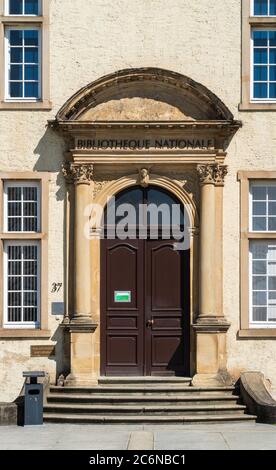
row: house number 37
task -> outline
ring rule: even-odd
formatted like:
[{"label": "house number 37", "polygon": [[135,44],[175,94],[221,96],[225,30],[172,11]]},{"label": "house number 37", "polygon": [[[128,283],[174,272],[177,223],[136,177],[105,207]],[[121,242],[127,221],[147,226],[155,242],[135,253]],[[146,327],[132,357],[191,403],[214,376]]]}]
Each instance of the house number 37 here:
[{"label": "house number 37", "polygon": [[53,282],[52,287],[51,293],[56,293],[60,292],[61,289],[63,285],[62,283],[54,283]]}]

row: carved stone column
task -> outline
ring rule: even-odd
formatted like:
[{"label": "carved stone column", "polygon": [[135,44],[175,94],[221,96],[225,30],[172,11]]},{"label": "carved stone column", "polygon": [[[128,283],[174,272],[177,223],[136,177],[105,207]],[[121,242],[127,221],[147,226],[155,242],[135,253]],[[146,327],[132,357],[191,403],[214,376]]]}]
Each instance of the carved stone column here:
[{"label": "carved stone column", "polygon": [[194,385],[222,385],[229,383],[230,379],[226,369],[226,334],[230,326],[223,314],[222,307],[223,280],[222,275],[222,252],[223,248],[222,227],[216,224],[222,224],[222,190],[224,183],[224,179],[227,174],[227,166],[215,164],[198,165],[198,171],[201,190],[201,211],[200,234],[199,287],[199,315],[194,326],[197,346],[196,359],[197,374],[194,379]]},{"label": "carved stone column", "polygon": [[74,309],[73,316],[68,327],[70,333],[71,353],[71,373],[66,381],[66,385],[76,385],[83,386],[97,384],[97,379],[95,373],[94,359],[95,360],[93,335],[97,326],[93,321],[91,314],[91,277],[89,229],[85,231],[85,225],[87,222],[85,215],[85,210],[89,203],[90,185],[93,178],[93,165],[75,164],[67,161],[63,168],[63,173],[69,183],[74,184],[75,188],[74,242]]}]

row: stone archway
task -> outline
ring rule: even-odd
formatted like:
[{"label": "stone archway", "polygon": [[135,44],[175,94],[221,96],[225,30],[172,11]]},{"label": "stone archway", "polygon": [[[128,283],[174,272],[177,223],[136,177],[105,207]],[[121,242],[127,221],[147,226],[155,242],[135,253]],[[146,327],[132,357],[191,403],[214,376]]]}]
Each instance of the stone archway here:
[{"label": "stone archway", "polygon": [[191,202],[191,215],[193,219],[194,237],[200,229],[199,249],[195,251],[192,269],[193,277],[193,307],[191,312],[195,342],[192,360],[196,383],[224,384],[227,377],[226,334],[230,326],[223,315],[222,257],[223,243],[222,223],[223,211],[223,189],[227,168],[224,164],[227,146],[242,123],[234,120],[230,111],[212,92],[187,77],[165,70],[149,68],[121,71],[98,80],[80,90],[64,105],[50,125],[67,137],[68,146],[64,173],[75,201],[74,206],[74,232],[71,236],[75,246],[73,293],[75,298],[65,323],[71,334],[71,375],[68,380],[69,384],[96,384],[99,373],[99,287],[100,283],[99,262],[99,241],[95,239],[91,241],[85,237],[83,227],[87,221],[84,216],[87,206],[92,201],[102,201],[108,191],[114,194],[124,187],[137,184],[144,168],[148,173],[151,184],[162,185],[182,199]]}]

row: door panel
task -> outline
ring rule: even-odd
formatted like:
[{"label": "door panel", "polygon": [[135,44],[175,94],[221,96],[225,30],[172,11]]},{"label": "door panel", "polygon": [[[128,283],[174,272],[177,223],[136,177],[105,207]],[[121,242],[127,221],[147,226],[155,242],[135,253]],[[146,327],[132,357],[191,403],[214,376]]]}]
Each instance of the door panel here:
[{"label": "door panel", "polygon": [[145,307],[146,321],[145,337],[146,341],[146,374],[151,375],[181,375],[187,374],[189,367],[189,272],[185,270],[189,261],[189,252],[179,251],[174,250],[174,240],[168,241],[160,240],[156,241],[146,240],[146,303]]},{"label": "door panel", "polygon": [[131,241],[109,240],[102,240],[101,261],[102,272],[101,293],[101,307],[103,320],[101,324],[101,374],[106,375],[143,375],[144,371],[143,347],[143,330],[144,326],[143,311],[143,241],[135,240]]}]

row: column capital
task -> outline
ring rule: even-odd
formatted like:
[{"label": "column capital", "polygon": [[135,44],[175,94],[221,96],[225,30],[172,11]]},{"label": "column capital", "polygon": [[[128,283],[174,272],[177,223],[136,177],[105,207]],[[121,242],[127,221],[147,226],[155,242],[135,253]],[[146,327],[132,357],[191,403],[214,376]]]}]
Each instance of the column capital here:
[{"label": "column capital", "polygon": [[90,185],[90,183],[93,179],[94,175],[94,164],[77,164],[67,161],[62,165],[62,172],[66,180],[67,184],[82,185],[80,184]]},{"label": "column capital", "polygon": [[205,165],[198,165],[197,167],[197,171],[199,176],[200,184],[203,185],[211,184],[217,186],[223,186],[225,178],[228,173],[228,168],[226,165],[214,164],[207,164]]}]

